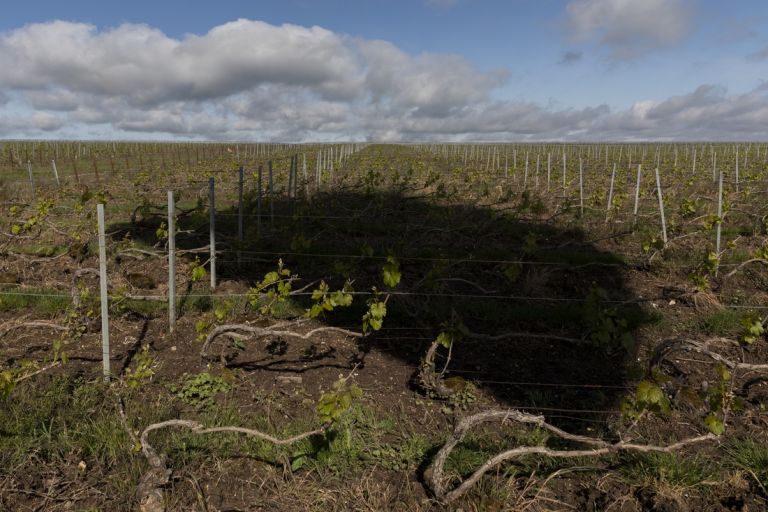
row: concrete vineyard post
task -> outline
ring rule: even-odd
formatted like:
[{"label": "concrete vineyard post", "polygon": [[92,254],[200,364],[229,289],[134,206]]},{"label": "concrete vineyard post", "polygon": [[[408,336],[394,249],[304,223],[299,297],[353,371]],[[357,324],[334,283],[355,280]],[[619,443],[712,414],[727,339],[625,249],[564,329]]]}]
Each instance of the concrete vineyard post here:
[{"label": "concrete vineyard post", "polygon": [[244,214],[244,170],[242,165],[240,165],[238,171],[238,250],[237,254],[238,266],[240,266],[242,257],[241,247],[244,240],[243,218]]},{"label": "concrete vineyard post", "polygon": [[566,187],[566,154],[564,150],[563,152],[562,167],[562,183],[563,191],[565,191]]},{"label": "concrete vineyard post", "polygon": [[242,164],[238,170],[238,240],[241,244],[244,238],[243,229],[244,203],[244,170]]},{"label": "concrete vineyard post", "polygon": [[262,206],[262,195],[263,169],[263,165],[260,163],[258,167],[257,186],[257,232],[261,234],[261,226],[262,218],[261,220]]},{"label": "concrete vineyard post", "polygon": [[173,191],[167,191],[168,211],[168,263],[169,267],[168,286],[168,302],[169,330],[173,332],[176,322],[176,290],[175,245],[175,200]]},{"label": "concrete vineyard post", "polygon": [[584,208],[583,173],[583,162],[581,158],[579,160],[579,187],[580,209],[580,213],[582,217],[584,214]]},{"label": "concrete vineyard post", "polygon": [[32,197],[32,202],[35,203],[36,201],[36,190],[35,183],[32,170],[31,163],[30,161],[27,161],[27,167]]},{"label": "concrete vineyard post", "polygon": [[638,210],[639,204],[640,191],[642,168],[642,164],[638,164],[636,178],[636,182],[635,193],[633,214],[635,224],[637,221]]},{"label": "concrete vineyard post", "polygon": [[735,190],[738,195],[739,192],[739,149],[738,144],[736,148],[735,169]]},{"label": "concrete vineyard post", "polygon": [[303,174],[304,188],[305,200],[309,201],[310,195],[310,189],[308,179],[307,165],[306,154],[303,154],[303,163],[302,168]]},{"label": "concrete vineyard post", "polygon": [[693,157],[692,170],[692,174],[695,175],[696,173],[696,168],[697,152],[697,148],[694,148]]},{"label": "concrete vineyard post", "polygon": [[210,286],[211,290],[215,290],[216,286],[216,250],[215,227],[215,214],[216,210],[215,203],[215,181],[213,177],[209,177],[209,221],[210,255]]},{"label": "concrete vineyard post", "polygon": [[107,271],[106,251],[105,226],[104,204],[100,203],[97,206],[98,230],[99,256],[100,292],[101,312],[102,357],[103,369],[103,377],[105,382],[110,382],[110,348],[108,294]]},{"label": "concrete vineyard post", "polygon": [[606,211],[606,222],[608,221],[612,204],[612,202],[614,187],[617,164],[614,162],[611,178],[608,196]]},{"label": "concrete vineyard post", "polygon": [[294,155],[293,160],[294,160],[293,167],[293,186],[292,197],[294,206],[295,208],[295,203],[298,196],[299,185],[298,187],[299,179],[298,175],[299,169],[298,165],[299,159],[298,155]]},{"label": "concrete vineyard post", "polygon": [[60,188],[61,186],[59,176],[58,174],[56,165],[55,160],[51,160],[53,174],[58,187]]},{"label": "concrete vineyard post", "polygon": [[667,231],[664,208],[663,199],[662,189],[660,181],[660,176],[659,169],[657,166],[655,169],[655,176],[656,180],[659,210],[661,218],[662,230],[662,239],[665,245],[668,241],[667,236]]},{"label": "concrete vineyard post", "polygon": [[717,214],[718,219],[716,227],[716,252],[718,259],[720,256],[721,241],[722,215],[723,191],[723,173],[721,169],[719,177],[718,195]]},{"label": "concrete vineyard post", "polygon": [[273,161],[269,159],[268,164],[268,180],[269,192],[268,196],[270,208],[270,227],[274,227],[274,200],[275,202],[274,193],[273,166]]},{"label": "concrete vineyard post", "polygon": [[548,153],[547,158],[547,191],[549,192],[550,188],[551,174],[551,153]]},{"label": "concrete vineyard post", "polygon": [[523,188],[525,189],[527,188],[528,170],[528,164],[529,160],[528,156],[528,152],[526,152],[524,178]]},{"label": "concrete vineyard post", "polygon": [[294,174],[295,156],[291,156],[290,159],[289,170],[288,174],[287,195],[289,200],[292,198]]}]

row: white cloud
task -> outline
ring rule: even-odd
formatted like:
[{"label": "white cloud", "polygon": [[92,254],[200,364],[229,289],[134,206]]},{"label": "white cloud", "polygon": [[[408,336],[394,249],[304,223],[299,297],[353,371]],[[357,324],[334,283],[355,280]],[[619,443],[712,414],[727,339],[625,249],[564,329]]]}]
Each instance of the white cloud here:
[{"label": "white cloud", "polygon": [[191,138],[253,140],[505,140],[764,139],[768,138],[768,86],[759,87],[745,94],[732,94],[711,84],[669,99],[644,99],[623,110],[612,110],[604,105],[575,109],[496,99],[495,92],[507,79],[506,71],[481,72],[460,56],[440,54],[411,55],[385,41],[349,38],[318,27],[276,26],[256,21],[240,20],[213,28],[207,34],[176,39],[146,25],[125,25],[104,31],[85,24],[58,21],[26,26],[0,35],[0,137],[74,137]]},{"label": "white cloud", "polygon": [[595,40],[608,51],[610,58],[614,60],[632,59],[651,51],[676,45],[690,32],[694,10],[689,0],[573,0],[566,6],[566,25],[574,42],[582,42]]},{"label": "white cloud", "polygon": [[386,41],[360,41],[360,50],[367,65],[367,71],[365,84],[374,102],[389,101],[394,107],[404,109],[417,109],[417,114],[439,117],[449,114],[452,109],[476,102],[486,98],[490,90],[502,84],[507,75],[503,72],[485,74],[477,72],[461,56],[427,54],[411,57]]},{"label": "white cloud", "polygon": [[44,112],[35,112],[28,115],[0,115],[0,136],[11,138],[20,138],[37,136],[42,133],[52,133],[64,127],[64,121],[60,118],[54,115]]},{"label": "white cloud", "polygon": [[204,36],[188,36],[181,40],[171,39],[161,32],[145,25],[124,24],[114,29],[100,32],[92,25],[59,21],[30,25],[0,36],[0,69],[6,70],[0,77],[0,81],[12,88],[37,90],[49,88],[52,84],[63,89],[98,95],[122,95],[131,103],[144,106],[171,100],[205,100],[241,92],[261,83],[311,86],[320,94],[343,95],[355,92],[355,80],[360,80],[358,64],[352,51],[338,35],[318,27],[305,28],[293,25],[274,26],[259,21],[237,20],[214,28]]},{"label": "white cloud", "polygon": [[0,86],[15,93],[26,108],[58,114],[72,122],[109,124],[118,130],[163,132],[172,134],[219,133],[219,123],[203,123],[200,117],[222,115],[243,131],[289,134],[288,123],[295,123],[297,132],[349,130],[351,112],[372,112],[389,117],[446,117],[458,108],[485,100],[492,89],[503,83],[507,75],[501,71],[485,73],[474,68],[462,56],[437,54],[409,55],[386,41],[354,39],[318,27],[280,26],[243,19],[217,26],[204,35],[189,35],[177,40],[147,25],[127,24],[102,31],[88,24],[61,21],[33,24],[0,34]]},{"label": "white cloud", "polygon": [[760,87],[744,94],[728,95],[726,88],[712,85],[703,85],[689,93],[658,101],[648,100],[636,103],[627,110],[618,112],[600,120],[592,127],[596,134],[621,133],[640,139],[715,140],[768,140],[768,89]]}]

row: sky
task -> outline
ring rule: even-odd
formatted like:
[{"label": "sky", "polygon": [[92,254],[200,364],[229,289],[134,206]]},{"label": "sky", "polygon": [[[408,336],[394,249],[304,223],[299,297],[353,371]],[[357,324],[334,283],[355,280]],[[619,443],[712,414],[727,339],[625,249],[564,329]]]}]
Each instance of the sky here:
[{"label": "sky", "polygon": [[768,140],[768,3],[764,0],[303,0],[134,1],[130,2],[29,0],[5,5],[0,20],[0,138],[271,141],[603,141]]}]

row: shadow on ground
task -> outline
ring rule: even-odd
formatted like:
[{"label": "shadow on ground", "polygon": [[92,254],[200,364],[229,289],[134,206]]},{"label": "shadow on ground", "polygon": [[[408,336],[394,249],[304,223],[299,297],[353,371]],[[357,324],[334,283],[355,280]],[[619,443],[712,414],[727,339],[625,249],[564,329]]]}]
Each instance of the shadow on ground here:
[{"label": "shadow on ground", "polygon": [[[495,340],[466,336],[455,344],[446,375],[470,380],[503,404],[546,412],[549,418],[581,418],[598,415],[574,411],[614,411],[631,375],[635,353],[626,336],[646,320],[624,283],[625,268],[620,259],[589,244],[581,230],[559,228],[544,222],[531,221],[536,200],[521,197],[519,208],[493,209],[438,201],[426,190],[317,193],[311,202],[275,200],[274,213],[265,198],[260,207],[254,192],[246,195],[243,243],[237,241],[237,208],[218,211],[217,225],[219,255],[218,272],[222,280],[236,280],[251,286],[276,267],[278,258],[302,279],[294,287],[322,278],[334,289],[340,289],[348,278],[357,292],[370,291],[374,286],[386,294],[380,273],[388,255],[397,257],[403,278],[389,299],[384,328],[360,342],[360,362],[364,365],[367,351],[383,351],[416,368],[430,343],[448,323],[470,332],[491,337],[510,332],[539,335],[503,337]],[[180,216],[178,229],[189,232],[178,237],[177,246],[181,249],[207,245],[207,211],[200,210]],[[359,330],[367,296],[356,296],[352,307],[326,315],[325,323]],[[160,217],[149,217],[126,227],[134,238],[153,242]],[[544,335],[584,340],[578,344],[548,338]],[[310,297],[301,297],[298,301],[306,308]],[[316,364],[324,364],[320,353]]]}]

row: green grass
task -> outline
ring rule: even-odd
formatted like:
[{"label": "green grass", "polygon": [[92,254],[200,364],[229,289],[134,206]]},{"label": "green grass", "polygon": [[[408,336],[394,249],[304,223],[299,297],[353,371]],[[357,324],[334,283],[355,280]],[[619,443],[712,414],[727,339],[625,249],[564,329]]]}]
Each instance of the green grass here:
[{"label": "green grass", "polygon": [[624,453],[619,456],[619,471],[631,485],[656,489],[665,487],[679,490],[700,488],[709,480],[716,478],[717,472],[713,465],[703,460],[696,458],[690,458],[674,453]]},{"label": "green grass", "polygon": [[747,473],[756,480],[764,494],[768,494],[766,490],[768,487],[768,447],[764,444],[760,444],[751,439],[742,439],[734,441],[725,447],[725,456],[723,462],[726,467],[743,471]]},{"label": "green grass", "polygon": [[157,300],[142,300],[126,299],[120,302],[120,311],[124,313],[133,313],[147,317],[157,317],[165,314],[168,310],[167,304],[165,301]]},{"label": "green grass", "polygon": [[71,299],[67,294],[60,291],[47,288],[35,288],[23,289],[7,288],[5,289],[0,289],[0,311],[5,312],[20,311],[28,309],[33,309],[44,315],[52,317],[60,313],[71,304]]},{"label": "green grass", "polygon": [[723,336],[738,331],[741,327],[742,312],[731,309],[725,309],[704,317],[701,321],[702,328],[707,334]]},{"label": "green grass", "polygon": [[71,464],[83,460],[90,467],[120,467],[125,480],[137,477],[139,466],[131,463],[125,455],[131,451],[131,443],[119,420],[114,407],[114,400],[107,396],[107,389],[101,384],[91,384],[74,377],[53,377],[47,383],[45,389],[33,390],[17,388],[0,408],[0,473],[4,473],[21,464]]},{"label": "green grass", "polygon": [[25,255],[41,257],[51,257],[60,255],[65,253],[69,250],[68,246],[53,244],[26,244],[24,245],[14,246],[14,252]]}]

